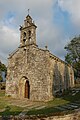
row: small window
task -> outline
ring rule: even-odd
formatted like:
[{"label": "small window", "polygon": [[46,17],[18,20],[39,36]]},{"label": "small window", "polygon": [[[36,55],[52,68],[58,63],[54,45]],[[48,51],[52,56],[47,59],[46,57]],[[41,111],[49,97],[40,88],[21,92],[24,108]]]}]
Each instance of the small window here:
[{"label": "small window", "polygon": [[26,39],[23,39],[23,42],[25,46],[26,44]]},{"label": "small window", "polygon": [[26,37],[26,33],[24,31],[24,39]]},{"label": "small window", "polygon": [[23,35],[23,40],[25,46],[26,43],[26,32],[24,32]]},{"label": "small window", "polygon": [[26,40],[27,39],[23,39],[24,43]]},{"label": "small window", "polygon": [[31,31],[28,31],[29,37],[31,36]]},{"label": "small window", "polygon": [[31,31],[28,31],[28,37],[30,41],[31,39]]}]

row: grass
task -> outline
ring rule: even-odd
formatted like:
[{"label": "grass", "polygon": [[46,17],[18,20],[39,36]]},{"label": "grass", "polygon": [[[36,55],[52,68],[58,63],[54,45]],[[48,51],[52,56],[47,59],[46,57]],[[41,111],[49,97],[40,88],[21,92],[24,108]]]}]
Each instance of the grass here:
[{"label": "grass", "polygon": [[4,111],[2,112],[0,112],[0,115],[4,116],[11,115],[17,115],[22,112],[22,108],[21,107],[13,106],[6,106]]},{"label": "grass", "polygon": [[3,97],[5,95],[5,91],[4,90],[0,90],[0,97]]},{"label": "grass", "polygon": [[73,97],[72,92],[71,90],[69,91],[68,91],[61,97],[55,98],[51,101],[49,101],[45,103],[44,104],[45,107],[41,109],[36,109],[35,107],[31,108],[28,112],[27,110],[27,106],[26,108],[24,107],[17,106],[17,102],[16,105],[12,105],[11,102],[12,104],[11,100],[13,100],[13,102],[15,102],[14,99],[13,99],[9,97],[5,97],[5,91],[0,91],[0,115],[4,116],[7,115],[19,115],[19,113],[21,113],[24,109],[26,110],[26,114],[29,115],[49,115],[53,114],[55,115],[64,114],[64,112],[68,113],[72,111],[63,111],[56,108],[55,106],[60,106],[65,105],[71,102],[76,102],[76,100],[79,104],[80,102],[80,92],[76,93]]},{"label": "grass", "polygon": [[64,96],[63,99],[65,99],[67,101],[74,102],[80,100],[80,93],[75,93],[77,94],[73,96],[71,95]]},{"label": "grass", "polygon": [[45,107],[45,108],[39,110],[33,109],[27,112],[26,115],[49,115],[53,113],[59,112],[61,111],[56,108],[52,107],[47,108],[49,107]]},{"label": "grass", "polygon": [[47,105],[48,107],[61,105],[69,103],[70,101],[65,100],[61,98],[55,98],[51,101],[47,102]]},{"label": "grass", "polygon": [[[63,111],[65,110],[60,110],[54,107],[56,106],[60,106],[65,105],[69,103],[74,102],[80,103],[80,92],[76,93],[73,97],[72,92],[70,89],[69,91],[65,92],[65,93],[62,97],[58,98],[55,98],[54,100],[47,102],[47,107],[43,108],[45,109],[40,109],[38,110],[34,109],[30,111],[28,111],[27,115],[52,115],[50,114],[55,115],[61,115],[68,114],[74,112],[74,110],[67,110]],[[80,108],[80,105],[79,106]]]},{"label": "grass", "polygon": [[40,116],[53,116],[66,115],[74,112],[74,110],[67,110],[65,111],[57,109],[58,108],[51,107],[47,108],[46,106],[46,108],[38,110],[34,109],[27,112],[26,115],[30,115],[28,116],[32,115],[35,116],[33,115]]},{"label": "grass", "polygon": [[21,107],[16,106],[12,105],[9,105],[10,97],[6,97],[5,95],[5,91],[0,91],[0,115],[18,115],[21,111],[22,113],[23,108]]}]

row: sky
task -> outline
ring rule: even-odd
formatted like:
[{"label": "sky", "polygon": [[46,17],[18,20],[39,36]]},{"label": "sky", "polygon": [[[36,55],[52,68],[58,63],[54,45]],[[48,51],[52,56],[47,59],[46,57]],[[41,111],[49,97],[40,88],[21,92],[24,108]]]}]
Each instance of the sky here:
[{"label": "sky", "polygon": [[35,22],[35,23],[37,26],[37,44],[38,44],[40,48],[44,48],[47,45],[51,53],[64,60],[64,58],[66,54],[66,50],[64,50],[65,45],[67,45],[72,38],[80,34],[80,0],[0,0],[0,59],[3,63],[7,65],[8,61],[7,59],[10,53],[14,51],[19,46],[20,42],[20,35],[19,26],[22,25],[23,25],[24,20],[26,17],[28,13],[28,9],[30,9],[30,11],[29,13]]}]

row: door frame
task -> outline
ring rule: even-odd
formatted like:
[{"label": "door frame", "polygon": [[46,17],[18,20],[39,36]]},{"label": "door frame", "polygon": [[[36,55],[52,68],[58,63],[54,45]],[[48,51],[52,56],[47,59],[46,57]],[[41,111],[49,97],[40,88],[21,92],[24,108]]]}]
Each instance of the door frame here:
[{"label": "door frame", "polygon": [[[19,98],[26,98],[30,99],[30,88],[29,79],[27,77],[23,76],[19,81]],[[25,97],[25,87],[27,80],[29,85],[27,86],[29,86],[28,91],[28,97]]]}]

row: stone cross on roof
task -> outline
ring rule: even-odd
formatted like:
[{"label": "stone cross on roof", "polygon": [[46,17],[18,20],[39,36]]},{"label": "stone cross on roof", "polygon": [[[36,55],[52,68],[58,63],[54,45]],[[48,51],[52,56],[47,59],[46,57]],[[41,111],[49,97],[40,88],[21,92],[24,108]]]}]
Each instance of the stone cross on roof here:
[{"label": "stone cross on roof", "polygon": [[28,9],[28,15],[30,10],[31,9]]}]

